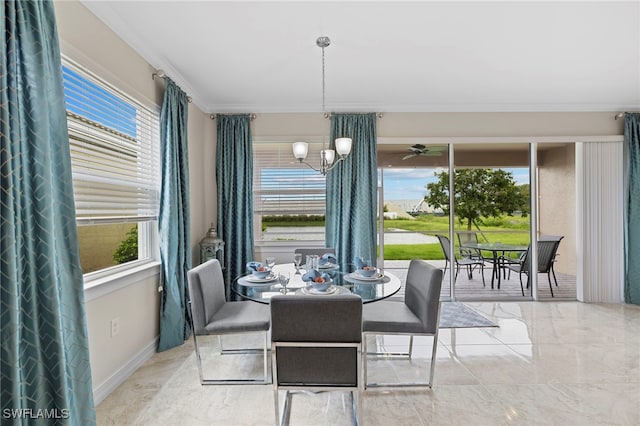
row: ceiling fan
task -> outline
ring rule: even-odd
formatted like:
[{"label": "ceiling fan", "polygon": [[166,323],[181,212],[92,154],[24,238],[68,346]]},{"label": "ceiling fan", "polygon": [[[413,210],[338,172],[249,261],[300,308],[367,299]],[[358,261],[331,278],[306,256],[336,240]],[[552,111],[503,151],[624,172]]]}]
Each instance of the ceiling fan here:
[{"label": "ceiling fan", "polygon": [[415,144],[408,148],[411,153],[403,157],[402,160],[405,160],[417,156],[441,156],[442,154],[447,148],[446,146],[430,146],[428,147],[422,144]]}]

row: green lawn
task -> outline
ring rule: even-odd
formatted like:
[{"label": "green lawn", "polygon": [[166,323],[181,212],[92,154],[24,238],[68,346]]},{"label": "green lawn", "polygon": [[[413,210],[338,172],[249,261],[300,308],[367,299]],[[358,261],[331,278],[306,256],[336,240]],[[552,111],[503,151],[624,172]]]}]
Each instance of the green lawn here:
[{"label": "green lawn", "polygon": [[[492,243],[499,242],[511,244],[529,245],[529,217],[513,216],[503,216],[499,218],[485,218],[480,226],[480,230],[473,228],[472,231],[478,232],[479,241]],[[434,235],[439,234],[448,235],[449,224],[447,216],[425,215],[412,219],[385,219],[384,224],[385,231],[402,230],[422,233],[426,235]],[[434,244],[391,244],[385,245],[385,260],[406,260],[415,258],[430,259],[444,259],[443,252],[438,242]],[[314,216],[314,220],[293,222],[287,221],[271,220],[263,223],[263,227],[274,226],[324,226],[324,221]],[[456,221],[454,226],[457,231],[467,230],[465,225],[461,225]]]},{"label": "green lawn", "polygon": [[[478,232],[479,241],[492,243],[499,242],[511,244],[527,245],[529,241],[529,217],[511,216],[504,216],[498,219],[492,218],[485,219],[480,227],[480,232],[475,227],[472,231]],[[396,229],[418,232],[428,235],[448,235],[449,224],[448,217],[442,216],[424,215],[413,219],[406,219],[384,220],[385,231]],[[384,258],[388,260],[402,260],[418,258],[438,260],[445,259],[439,243],[433,244],[415,244],[411,245],[393,244],[385,244]],[[461,225],[456,221],[454,225],[458,231],[467,230],[465,226]],[[486,256],[491,256],[488,251]]]}]

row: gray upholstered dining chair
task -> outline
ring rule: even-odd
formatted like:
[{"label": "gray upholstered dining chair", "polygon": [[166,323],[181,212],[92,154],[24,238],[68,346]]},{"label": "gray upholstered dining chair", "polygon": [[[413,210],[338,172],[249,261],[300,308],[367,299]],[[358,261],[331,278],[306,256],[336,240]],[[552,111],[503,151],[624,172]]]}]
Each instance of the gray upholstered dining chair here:
[{"label": "gray upholstered dining chair", "polygon": [[[423,386],[432,387],[435,367],[440,311],[440,296],[443,272],[423,260],[415,259],[410,262],[406,283],[404,302],[396,301],[381,301],[364,305],[363,314],[363,352],[364,368],[363,372],[364,388],[373,387],[390,387]],[[367,374],[367,359],[369,355],[376,356],[394,356],[403,355],[411,358],[413,350],[413,336],[433,336],[433,342],[429,378],[428,382],[398,383],[368,383]],[[394,335],[392,334],[410,335],[409,353],[367,353],[367,337],[371,335]]]},{"label": "gray upholstered dining chair", "polygon": [[302,256],[301,264],[306,264],[306,257],[309,255],[316,255],[321,256],[327,253],[336,254],[335,249],[331,247],[314,247],[312,248],[296,248],[293,253],[298,254],[299,252]]},{"label": "gray upholstered dining chair", "polygon": [[279,390],[286,390],[286,395],[282,418],[283,425],[288,422],[293,391],[350,391],[354,422],[358,424],[360,415],[361,361],[362,319],[362,298],[353,294],[327,296],[293,296],[277,295],[273,296],[270,303],[271,313],[271,341],[273,381],[276,424],[280,424]]},{"label": "gray upholstered dining chair", "polygon": [[[187,274],[190,299],[189,303],[190,307],[193,334],[200,381],[202,385],[217,384],[263,384],[270,383],[268,376],[268,339],[267,335],[270,325],[269,309],[266,305],[248,301],[227,302],[225,298],[224,280],[220,263],[216,258],[190,269]],[[264,332],[264,347],[259,351],[263,353],[263,368],[264,374],[262,378],[232,379],[204,379],[201,352],[198,336],[211,335],[219,336],[221,353],[222,351],[222,335],[246,333]],[[257,350],[247,350],[241,349],[226,351],[232,353],[255,353]]]}]

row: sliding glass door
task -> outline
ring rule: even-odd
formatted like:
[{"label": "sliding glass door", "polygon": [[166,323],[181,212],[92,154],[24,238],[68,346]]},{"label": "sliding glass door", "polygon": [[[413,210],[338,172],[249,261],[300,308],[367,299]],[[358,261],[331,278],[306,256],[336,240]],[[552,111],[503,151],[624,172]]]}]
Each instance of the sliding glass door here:
[{"label": "sliding glass door", "polygon": [[[382,197],[379,207],[380,258],[386,268],[401,274],[411,258],[423,258],[445,271],[442,293],[444,300],[529,300],[541,298],[575,299],[575,157],[573,144],[486,143],[426,144],[412,143],[405,146],[380,145],[378,154],[380,170],[379,193]],[[539,253],[530,251],[531,242],[560,236],[561,242],[551,265],[539,274],[529,274],[528,265],[537,263]],[[452,203],[449,197],[451,187],[456,192]]]}]

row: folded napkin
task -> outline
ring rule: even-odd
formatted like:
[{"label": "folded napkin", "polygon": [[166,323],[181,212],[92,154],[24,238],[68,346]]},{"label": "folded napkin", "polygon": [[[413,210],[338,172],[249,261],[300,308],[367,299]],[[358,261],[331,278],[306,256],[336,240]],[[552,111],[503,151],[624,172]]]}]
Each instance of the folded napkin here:
[{"label": "folded napkin", "polygon": [[321,273],[317,270],[315,269],[311,269],[301,277],[304,282],[313,281],[318,277],[322,277],[325,281],[331,281],[332,279],[330,275],[326,273]]},{"label": "folded napkin", "polygon": [[246,264],[246,268],[248,272],[252,272],[257,271],[259,267],[263,266],[264,265],[260,262],[255,261],[251,261]]},{"label": "folded napkin", "polygon": [[357,269],[363,269],[364,266],[370,266],[366,264],[361,257],[357,256],[355,256],[353,262],[355,265]]},{"label": "folded napkin", "polygon": [[319,265],[324,265],[328,263],[335,264],[337,264],[337,260],[334,254],[330,253],[325,253],[319,260]]}]

